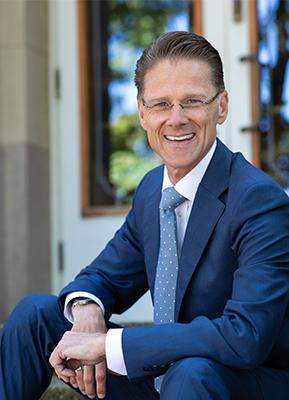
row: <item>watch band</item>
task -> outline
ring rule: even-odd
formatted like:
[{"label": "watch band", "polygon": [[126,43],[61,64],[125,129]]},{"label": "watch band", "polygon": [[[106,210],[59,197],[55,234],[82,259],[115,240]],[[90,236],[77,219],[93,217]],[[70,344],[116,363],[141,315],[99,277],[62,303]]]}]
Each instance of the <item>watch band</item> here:
[{"label": "watch band", "polygon": [[73,300],[71,307],[72,309],[78,305],[81,306],[85,306],[85,305],[93,303],[96,304],[95,301],[89,298],[88,298],[82,297],[84,298],[77,298]]}]

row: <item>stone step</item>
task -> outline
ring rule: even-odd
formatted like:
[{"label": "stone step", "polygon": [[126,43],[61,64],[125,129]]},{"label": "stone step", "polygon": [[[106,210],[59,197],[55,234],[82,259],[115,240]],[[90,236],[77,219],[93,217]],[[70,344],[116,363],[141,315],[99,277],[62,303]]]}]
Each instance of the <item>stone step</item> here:
[{"label": "stone step", "polygon": [[83,400],[86,398],[80,395],[68,386],[61,381],[54,377],[53,377],[52,381],[49,387],[43,395],[40,400]]}]

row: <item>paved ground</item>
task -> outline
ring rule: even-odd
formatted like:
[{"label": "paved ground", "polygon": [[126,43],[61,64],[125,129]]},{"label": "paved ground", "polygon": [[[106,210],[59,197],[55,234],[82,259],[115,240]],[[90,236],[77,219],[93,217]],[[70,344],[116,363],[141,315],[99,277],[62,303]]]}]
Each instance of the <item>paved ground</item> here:
[{"label": "paved ground", "polygon": [[40,400],[83,400],[86,399],[82,396],[81,396],[60,381],[55,378],[54,378],[49,388],[41,398]]},{"label": "paved ground", "polygon": [[63,389],[49,389],[41,398],[40,400],[77,400],[84,399],[84,397],[81,397],[76,394],[74,392]]}]

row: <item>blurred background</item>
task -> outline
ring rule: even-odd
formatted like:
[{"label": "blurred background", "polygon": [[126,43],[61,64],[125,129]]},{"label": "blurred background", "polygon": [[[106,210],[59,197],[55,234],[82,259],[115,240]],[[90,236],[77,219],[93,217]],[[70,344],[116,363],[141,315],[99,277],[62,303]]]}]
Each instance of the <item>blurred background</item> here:
[{"label": "blurred background", "polygon": [[[228,121],[220,128],[219,137],[234,151],[240,151],[257,166],[270,174],[288,191],[289,183],[289,0],[37,0],[0,0],[0,321],[4,321],[16,302],[27,293],[44,292],[56,293],[96,256],[123,221],[136,186],[145,172],[157,165],[160,161],[149,149],[144,131],[140,128],[136,112],[136,92],[133,82],[135,63],[144,48],[162,32],[176,30],[190,30],[203,35],[219,50],[224,62],[225,80],[230,99],[230,111]],[[147,295],[124,315],[114,317],[114,321],[129,322],[150,321],[152,317],[150,299]]]}]

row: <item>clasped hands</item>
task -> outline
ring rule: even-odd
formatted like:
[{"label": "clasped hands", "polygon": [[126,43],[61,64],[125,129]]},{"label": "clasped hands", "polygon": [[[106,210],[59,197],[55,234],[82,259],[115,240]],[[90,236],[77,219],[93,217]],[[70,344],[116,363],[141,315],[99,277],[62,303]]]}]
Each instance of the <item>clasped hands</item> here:
[{"label": "clasped hands", "polygon": [[83,394],[90,398],[95,398],[96,394],[100,398],[104,398],[106,393],[106,367],[105,354],[106,326],[102,312],[96,304],[90,304],[83,307],[76,307],[73,311],[74,324],[71,331],[66,331],[51,355],[49,360],[57,375],[61,379],[65,382],[71,384],[74,388],[78,388]]}]

